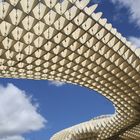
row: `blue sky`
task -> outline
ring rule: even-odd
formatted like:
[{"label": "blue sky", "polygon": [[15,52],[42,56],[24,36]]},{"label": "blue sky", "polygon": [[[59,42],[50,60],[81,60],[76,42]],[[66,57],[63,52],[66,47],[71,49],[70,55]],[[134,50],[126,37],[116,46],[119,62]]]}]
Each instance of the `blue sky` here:
[{"label": "blue sky", "polygon": [[50,136],[51,136],[56,132],[60,130],[79,123],[82,122],[92,119],[92,118],[100,115],[114,113],[114,108],[111,103],[111,102],[106,99],[102,96],[95,92],[86,88],[75,85],[67,84],[65,84],[61,86],[57,86],[47,81],[22,80],[8,79],[2,79],[1,78],[0,83],[6,87],[7,83],[11,83],[15,86],[22,90],[26,91],[26,95],[31,96],[33,100],[33,104],[38,103],[39,103],[38,112],[39,113],[48,121],[46,124],[45,128],[35,132],[27,133],[23,136],[28,140],[39,140],[37,139],[45,140],[49,140]]},{"label": "blue sky", "polygon": [[[20,132],[15,129],[13,134],[9,137],[9,131],[4,132],[0,134],[0,140],[49,140],[52,135],[57,132],[63,129],[68,127],[88,120],[94,117],[106,114],[110,114],[114,113],[114,108],[111,102],[106,99],[102,96],[94,91],[76,85],[53,82],[39,80],[39,81],[30,80],[4,79],[0,79],[0,101],[3,106],[4,112],[0,111],[0,124],[3,120],[1,118],[6,119],[2,116],[6,116],[11,117],[6,114],[7,109],[9,111],[11,107],[15,112],[18,110],[19,118],[21,117],[20,114],[21,110],[16,109],[19,106],[24,109],[27,114],[29,111],[29,116],[26,120],[19,119],[21,120],[15,120],[15,125],[17,121],[29,124],[30,128],[22,125],[18,127],[22,129]],[[127,37],[131,41],[138,47],[140,47],[140,13],[139,9],[140,1],[138,0],[92,0],[90,4],[99,3],[99,6],[96,11],[100,11],[104,13],[103,17],[107,18],[109,22],[113,24],[113,27],[117,28],[119,32],[121,32],[123,36]],[[8,101],[3,100],[5,95],[3,94],[7,94],[12,101],[7,99]],[[13,103],[19,99],[23,102],[21,103]],[[9,94],[11,88],[13,92],[16,92],[16,94]],[[30,119],[32,119],[36,122],[33,126]],[[136,1],[137,5],[132,2]],[[35,117],[33,119],[33,113]],[[1,131],[1,125],[0,128]]]}]

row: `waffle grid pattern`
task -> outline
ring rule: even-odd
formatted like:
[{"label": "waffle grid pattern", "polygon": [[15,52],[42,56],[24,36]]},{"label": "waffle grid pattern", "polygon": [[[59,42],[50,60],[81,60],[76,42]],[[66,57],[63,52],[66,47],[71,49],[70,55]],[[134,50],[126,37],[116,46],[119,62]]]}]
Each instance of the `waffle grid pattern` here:
[{"label": "waffle grid pattern", "polygon": [[80,140],[109,139],[118,133],[118,139],[129,139],[140,140],[140,49],[135,47],[122,36],[109,22],[108,24],[106,19],[101,17],[102,13],[98,13],[94,12],[98,5],[87,6],[90,0],[60,0],[62,1],[54,0],[3,0],[0,4],[0,77],[9,78],[21,78],[41,80],[40,79],[58,80],[77,84],[97,91],[113,102],[116,110],[116,114],[109,116],[95,119],[72,127],[62,131],[53,136],[50,140]]}]

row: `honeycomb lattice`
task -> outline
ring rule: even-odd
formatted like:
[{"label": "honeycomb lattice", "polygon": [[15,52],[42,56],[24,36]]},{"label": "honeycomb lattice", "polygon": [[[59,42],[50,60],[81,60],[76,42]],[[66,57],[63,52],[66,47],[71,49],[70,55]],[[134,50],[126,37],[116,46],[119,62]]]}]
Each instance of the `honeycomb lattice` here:
[{"label": "honeycomb lattice", "polygon": [[129,140],[140,140],[140,49],[133,46],[123,37],[117,31],[111,24],[107,23],[107,19],[101,18],[102,13],[96,13],[95,10],[97,5],[88,6],[89,0],[9,0],[3,0],[0,4],[0,77],[9,78],[45,79],[50,79],[64,81],[78,84],[97,91],[113,102],[116,110],[115,115],[100,117],[62,131],[58,133],[51,138],[53,140],[77,140],[110,139],[115,138]]}]

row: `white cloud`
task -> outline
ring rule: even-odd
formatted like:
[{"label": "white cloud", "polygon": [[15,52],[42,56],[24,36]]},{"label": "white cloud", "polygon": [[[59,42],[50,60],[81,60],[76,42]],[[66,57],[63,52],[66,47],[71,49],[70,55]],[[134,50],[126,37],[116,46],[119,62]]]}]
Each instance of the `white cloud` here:
[{"label": "white cloud", "polygon": [[129,37],[129,39],[135,47],[140,48],[140,37]]},{"label": "white cloud", "polygon": [[52,85],[59,87],[65,85],[65,82],[55,81],[50,81],[49,84]]},{"label": "white cloud", "polygon": [[[25,92],[19,89],[15,86],[12,84],[8,84],[7,87],[0,85],[0,138],[1,138],[0,140],[13,140],[12,138],[18,138],[16,139],[19,140],[25,140],[20,135],[27,132],[39,130],[44,127],[44,126],[47,121],[37,112],[37,106],[32,104],[31,99],[25,93]],[[13,136],[15,137],[10,137]]]},{"label": "white cloud", "polygon": [[25,138],[21,136],[12,136],[8,137],[0,138],[0,140],[25,140]]},{"label": "white cloud", "polygon": [[140,26],[140,0],[111,0],[112,2],[116,4],[117,8],[119,4],[119,6],[125,6],[123,7],[129,8],[130,16],[130,21],[132,22],[136,22],[137,25]]}]

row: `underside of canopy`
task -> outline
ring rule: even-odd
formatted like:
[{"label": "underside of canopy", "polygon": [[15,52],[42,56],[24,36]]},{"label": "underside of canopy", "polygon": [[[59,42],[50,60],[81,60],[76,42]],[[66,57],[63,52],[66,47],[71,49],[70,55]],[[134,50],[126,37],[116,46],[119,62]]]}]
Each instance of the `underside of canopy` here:
[{"label": "underside of canopy", "polygon": [[100,117],[80,124],[61,131],[54,135],[50,140],[103,140],[121,139],[128,140],[140,140],[140,49],[133,46],[114,28],[108,23],[106,19],[102,18],[102,13],[96,13],[97,4],[90,6],[88,5],[91,0],[60,0],[62,1],[54,0],[3,0],[0,4],[0,77],[5,78],[18,78],[35,79],[37,80],[44,79],[58,80],[77,84],[95,90],[113,102],[116,110],[114,115]]}]

